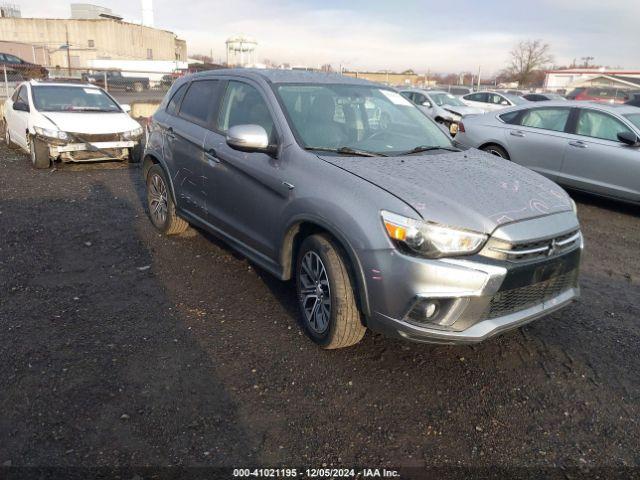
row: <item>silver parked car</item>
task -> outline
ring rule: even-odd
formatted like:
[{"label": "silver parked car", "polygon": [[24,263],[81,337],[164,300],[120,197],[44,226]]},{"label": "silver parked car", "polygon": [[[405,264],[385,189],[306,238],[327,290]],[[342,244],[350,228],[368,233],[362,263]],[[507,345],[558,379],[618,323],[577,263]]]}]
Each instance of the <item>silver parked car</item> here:
[{"label": "silver parked car", "polygon": [[631,202],[640,202],[640,109],[632,106],[560,101],[555,103],[547,101],[514,108],[491,114],[466,118],[455,141],[467,146],[476,147],[532,169],[568,187]]},{"label": "silver parked car", "polygon": [[514,106],[530,103],[527,100],[520,96],[507,93],[492,91],[483,91],[468,94],[461,97],[461,100],[467,105],[481,110],[484,112],[490,112],[500,110]]},{"label": "silver parked car", "polygon": [[483,110],[469,106],[464,103],[457,97],[444,91],[432,90],[426,90],[414,88],[400,90],[400,93],[411,101],[421,110],[437,122],[446,126],[453,135],[457,132],[457,123],[466,115],[483,113]]},{"label": "silver parked car", "polygon": [[302,325],[310,338],[324,348],[346,347],[360,341],[367,328],[414,341],[450,343],[477,342],[566,306],[579,294],[578,277],[582,240],[573,202],[559,186],[534,172],[481,151],[457,149],[439,127],[396,91],[378,84],[339,75],[278,70],[231,69],[206,72],[177,79],[152,119],[143,164],[150,221],[165,234],[179,234],[191,224],[219,236],[258,265],[282,280],[294,279]]}]

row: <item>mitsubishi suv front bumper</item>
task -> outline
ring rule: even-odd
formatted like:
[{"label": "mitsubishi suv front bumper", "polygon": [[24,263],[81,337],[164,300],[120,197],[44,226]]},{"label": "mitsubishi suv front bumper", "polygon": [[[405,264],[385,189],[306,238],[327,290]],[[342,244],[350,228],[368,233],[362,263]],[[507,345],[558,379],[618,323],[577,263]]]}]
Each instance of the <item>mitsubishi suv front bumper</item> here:
[{"label": "mitsubishi suv front bumper", "polygon": [[496,229],[485,246],[478,254],[468,257],[432,260],[408,255],[397,251],[367,252],[367,265],[374,265],[367,282],[371,308],[369,327],[384,333],[415,341],[453,344],[476,343],[492,336],[517,327],[562,308],[579,296],[578,276],[583,243],[576,216],[571,211],[504,225]]}]

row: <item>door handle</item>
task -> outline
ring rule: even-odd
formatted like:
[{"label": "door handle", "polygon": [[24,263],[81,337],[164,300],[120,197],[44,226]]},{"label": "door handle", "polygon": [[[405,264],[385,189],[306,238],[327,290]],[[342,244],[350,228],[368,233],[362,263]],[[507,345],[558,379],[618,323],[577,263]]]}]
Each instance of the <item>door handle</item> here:
[{"label": "door handle", "polygon": [[510,135],[513,136],[523,138],[521,137],[525,137],[525,134],[521,131],[510,131]]},{"label": "door handle", "polygon": [[205,152],[205,156],[207,159],[212,161],[216,163],[220,163],[221,161],[219,157],[218,159],[217,153],[215,149],[212,148],[206,151]]},{"label": "door handle", "polygon": [[166,129],[166,135],[169,139],[173,140],[177,137],[176,136],[172,127],[170,127]]},{"label": "door handle", "polygon": [[572,141],[568,144],[574,147],[581,148],[587,148],[588,146],[587,144],[581,141]]}]

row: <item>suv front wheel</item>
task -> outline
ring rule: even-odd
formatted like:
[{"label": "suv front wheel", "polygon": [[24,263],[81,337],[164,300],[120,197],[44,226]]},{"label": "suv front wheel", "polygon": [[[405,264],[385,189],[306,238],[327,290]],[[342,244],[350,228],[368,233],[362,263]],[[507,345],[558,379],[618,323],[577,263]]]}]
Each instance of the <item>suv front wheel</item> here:
[{"label": "suv front wheel", "polygon": [[169,189],[169,185],[164,171],[161,166],[156,164],[151,167],[148,172],[146,182],[147,205],[150,218],[154,226],[162,232],[168,235],[173,235],[183,233],[190,226],[187,222],[177,216],[175,206]]},{"label": "suv front wheel", "polygon": [[366,330],[362,323],[347,265],[341,252],[329,236],[321,234],[308,236],[303,242],[299,250],[296,266],[296,280],[298,300],[304,328],[308,336],[324,349],[334,349],[354,345],[362,339]]}]

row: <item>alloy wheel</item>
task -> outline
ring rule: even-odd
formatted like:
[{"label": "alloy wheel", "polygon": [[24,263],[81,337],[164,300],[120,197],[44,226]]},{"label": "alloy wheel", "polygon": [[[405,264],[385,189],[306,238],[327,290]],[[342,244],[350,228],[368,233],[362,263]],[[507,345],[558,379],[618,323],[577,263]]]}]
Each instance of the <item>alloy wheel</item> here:
[{"label": "alloy wheel", "polygon": [[300,300],[305,317],[305,320],[313,332],[319,334],[323,334],[328,328],[331,315],[331,294],[329,281],[326,269],[319,255],[313,251],[308,251],[302,259],[300,266],[300,271],[298,276]]},{"label": "alloy wheel", "polygon": [[164,225],[167,219],[168,203],[167,189],[163,178],[158,173],[153,173],[151,179],[148,189],[148,203],[151,215],[156,225]]}]

